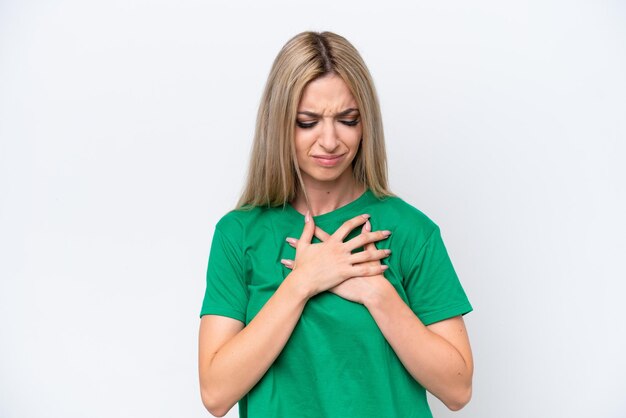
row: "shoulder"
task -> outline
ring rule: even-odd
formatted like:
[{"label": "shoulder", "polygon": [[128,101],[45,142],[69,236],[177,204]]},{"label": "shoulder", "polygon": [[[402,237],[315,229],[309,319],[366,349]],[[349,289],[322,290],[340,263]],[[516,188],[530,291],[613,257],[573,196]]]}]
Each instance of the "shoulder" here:
[{"label": "shoulder", "polygon": [[243,234],[252,227],[257,227],[265,223],[272,222],[272,216],[277,210],[277,208],[267,207],[260,207],[256,206],[242,209],[235,209],[230,211],[220,218],[216,225],[216,230],[231,236],[234,235]]},{"label": "shoulder", "polygon": [[386,221],[384,222],[397,229],[413,236],[417,235],[424,238],[428,236],[438,229],[438,225],[426,214],[421,210],[401,198],[397,196],[390,196],[379,199],[376,205],[378,214]]},{"label": "shoulder", "polygon": [[263,214],[263,209],[259,207],[249,207],[251,208],[239,209],[235,209],[228,212],[220,218],[216,225],[216,230],[224,232],[235,232],[245,230],[247,226],[254,223]]},{"label": "shoulder", "polygon": [[436,240],[440,233],[439,226],[426,213],[399,197],[395,196],[381,199],[377,206],[385,209],[375,211],[380,219],[377,225],[372,218],[372,230],[387,229],[392,232],[391,239],[388,245],[396,255],[396,259],[399,264],[401,273],[405,276],[409,275],[415,262],[427,247],[428,243]]},{"label": "shoulder", "polygon": [[216,229],[223,231],[228,231],[242,229],[246,225],[254,221],[254,220],[258,215],[260,208],[256,207],[253,207],[249,209],[238,209],[232,210],[228,212],[220,218],[216,225]]}]

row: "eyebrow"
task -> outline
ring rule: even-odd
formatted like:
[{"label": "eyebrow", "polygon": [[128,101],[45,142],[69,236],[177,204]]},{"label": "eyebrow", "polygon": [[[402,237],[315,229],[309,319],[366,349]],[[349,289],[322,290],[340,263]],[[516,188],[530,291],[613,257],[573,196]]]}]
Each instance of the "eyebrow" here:
[{"label": "eyebrow", "polygon": [[[349,108],[335,115],[337,117],[341,117],[346,116],[353,112],[358,112],[358,108]],[[307,116],[319,118],[322,115],[313,112],[307,111],[300,111],[296,114],[301,114]]]}]

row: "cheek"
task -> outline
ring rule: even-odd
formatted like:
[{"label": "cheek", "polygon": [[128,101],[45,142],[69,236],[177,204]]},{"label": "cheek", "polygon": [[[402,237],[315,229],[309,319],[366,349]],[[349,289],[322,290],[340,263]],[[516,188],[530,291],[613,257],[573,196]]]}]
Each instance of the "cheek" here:
[{"label": "cheek", "polygon": [[354,149],[358,148],[361,140],[362,134],[362,129],[353,127],[346,127],[343,129],[342,136],[344,142],[349,148]]},{"label": "cheek", "polygon": [[295,133],[294,137],[294,141],[295,151],[298,158],[305,156],[310,148],[312,142],[311,138],[312,136],[309,131],[300,130]]}]

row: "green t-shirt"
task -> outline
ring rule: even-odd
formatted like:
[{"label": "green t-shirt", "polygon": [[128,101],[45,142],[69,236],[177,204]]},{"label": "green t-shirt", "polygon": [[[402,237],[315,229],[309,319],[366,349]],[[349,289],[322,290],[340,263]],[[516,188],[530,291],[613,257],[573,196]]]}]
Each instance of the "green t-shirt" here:
[{"label": "green t-shirt", "polygon": [[[292,334],[281,353],[261,379],[239,403],[240,418],[290,417],[319,418],[331,417],[346,418],[356,417],[417,418],[432,417],[427,401],[425,390],[406,370],[365,306],[342,298],[330,292],[322,292],[308,301]],[[390,267],[383,274],[393,285],[401,297],[425,325],[470,312],[472,308],[459,281],[442,240],[438,226],[420,211],[397,197],[378,199],[368,190],[356,200],[329,213],[314,217],[315,224],[331,234],[345,221],[360,214],[369,214],[373,231],[387,229],[393,231],[389,238],[376,244],[378,248],[391,248],[391,255],[382,262]],[[214,234],[207,270],[207,285],[201,313],[227,316],[248,324],[264,305],[290,271],[280,263],[281,259],[295,259],[295,250],[285,241],[286,237],[300,237],[304,222],[303,216],[290,205],[281,207],[231,211],[218,222]],[[361,232],[357,227],[347,239]]]}]

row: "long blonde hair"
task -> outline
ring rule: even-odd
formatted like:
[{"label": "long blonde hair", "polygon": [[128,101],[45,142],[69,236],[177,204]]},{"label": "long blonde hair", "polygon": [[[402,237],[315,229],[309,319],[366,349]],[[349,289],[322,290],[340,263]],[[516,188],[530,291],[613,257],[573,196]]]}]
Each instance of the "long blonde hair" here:
[{"label": "long blonde hair", "polygon": [[287,42],[274,60],[260,103],[246,184],[236,208],[259,206],[280,206],[292,201],[298,192],[302,192],[308,201],[295,155],[294,136],[297,109],[305,86],[313,80],[331,73],[337,74],[348,86],[357,103],[362,123],[362,141],[353,162],[353,174],[357,183],[365,185],[378,197],[393,195],[388,189],[386,156],[380,107],[372,78],[358,51],[344,38],[332,32],[317,32],[307,31],[297,35]]}]

